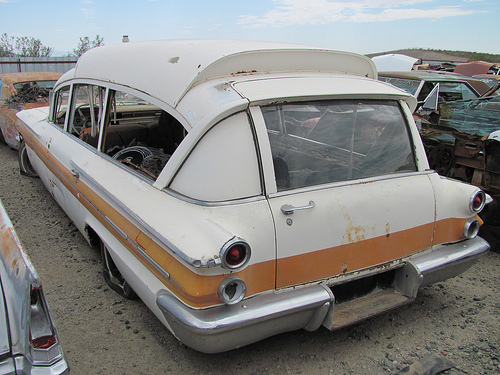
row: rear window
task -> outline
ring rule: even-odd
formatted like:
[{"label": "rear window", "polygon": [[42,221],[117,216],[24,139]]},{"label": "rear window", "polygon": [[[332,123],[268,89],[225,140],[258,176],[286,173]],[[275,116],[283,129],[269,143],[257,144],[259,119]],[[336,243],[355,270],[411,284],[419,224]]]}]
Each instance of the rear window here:
[{"label": "rear window", "polygon": [[421,80],[416,80],[400,78],[386,77],[379,76],[379,80],[382,81],[389,83],[405,91],[410,94],[415,96],[418,88],[419,88]]},{"label": "rear window", "polygon": [[395,173],[417,171],[412,144],[405,118],[398,103],[394,101],[365,101],[353,100],[271,105],[262,108],[268,132],[273,158],[276,180],[278,191]]}]

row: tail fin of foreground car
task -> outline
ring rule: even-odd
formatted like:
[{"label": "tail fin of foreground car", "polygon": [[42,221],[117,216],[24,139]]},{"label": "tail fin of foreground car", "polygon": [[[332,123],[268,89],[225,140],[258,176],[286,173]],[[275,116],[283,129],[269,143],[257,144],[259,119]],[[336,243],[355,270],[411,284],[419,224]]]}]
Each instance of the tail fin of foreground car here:
[{"label": "tail fin of foreground car", "polygon": [[69,373],[69,368],[58,337],[43,291],[40,279],[31,261],[19,239],[7,214],[0,200],[0,273],[1,285],[4,295],[5,307],[11,346],[10,350],[12,357],[10,364],[12,368],[12,373],[27,374],[31,373],[56,375]]}]

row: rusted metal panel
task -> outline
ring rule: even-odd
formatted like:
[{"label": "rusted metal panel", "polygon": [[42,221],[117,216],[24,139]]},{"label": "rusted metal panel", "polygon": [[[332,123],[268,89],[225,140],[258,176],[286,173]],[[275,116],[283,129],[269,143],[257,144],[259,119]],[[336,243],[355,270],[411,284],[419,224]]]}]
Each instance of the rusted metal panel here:
[{"label": "rusted metal panel", "polygon": [[441,104],[439,117],[437,123],[433,123],[430,116],[423,119],[421,133],[426,149],[430,166],[441,174],[450,177],[460,179],[478,186],[494,195],[500,194],[500,144],[498,140],[490,137],[490,134],[500,129],[500,97],[495,96],[471,101],[459,101]]},{"label": "rusted metal panel", "polygon": [[487,74],[492,67],[498,67],[498,64],[491,63],[482,61],[476,61],[464,63],[457,65],[454,71],[456,73],[471,76],[478,74]]},{"label": "rusted metal panel", "polygon": [[62,73],[50,72],[32,72],[28,73],[18,73],[0,74],[0,86],[1,90],[0,107],[0,141],[2,138],[11,148],[18,149],[19,147],[18,133],[16,124],[18,120],[16,113],[24,109],[28,109],[45,106],[49,105],[48,98],[50,89],[54,86],[55,82],[61,77]]}]

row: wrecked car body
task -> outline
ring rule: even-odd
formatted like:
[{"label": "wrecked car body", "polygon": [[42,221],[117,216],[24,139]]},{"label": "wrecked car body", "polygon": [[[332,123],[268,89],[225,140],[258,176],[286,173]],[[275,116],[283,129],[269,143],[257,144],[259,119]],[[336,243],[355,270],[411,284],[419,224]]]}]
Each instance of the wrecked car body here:
[{"label": "wrecked car body", "polygon": [[[500,169],[497,160],[497,138],[494,134],[490,137],[489,135],[500,129],[499,104],[496,92],[497,86],[491,88],[484,82],[452,74],[412,72],[399,73],[381,72],[379,79],[397,86],[416,96],[418,101],[414,116],[425,146],[430,166],[442,175],[458,179],[475,185],[492,194],[496,195],[500,193],[498,176]],[[415,77],[426,78],[426,81],[417,81]],[[482,97],[479,92],[488,96]],[[473,85],[478,91],[472,90]],[[440,77],[435,79],[431,80],[432,77]]]},{"label": "wrecked car body", "polygon": [[500,96],[496,95],[468,101],[461,101],[441,104],[437,123],[422,121],[421,134],[427,151],[430,166],[443,175],[459,179],[480,187],[494,196],[498,196],[500,192]]},{"label": "wrecked car body", "polygon": [[10,73],[0,74],[0,142],[2,140],[12,148],[18,150],[19,146],[18,132],[15,125],[18,120],[16,114],[19,110],[34,108],[48,105],[49,92],[53,87],[62,74],[54,72],[24,72],[22,73]]},{"label": "wrecked car body", "polygon": [[485,94],[490,88],[486,83],[474,78],[447,72],[422,70],[424,71],[379,71],[379,80],[389,83],[406,91],[417,98],[420,105],[423,102],[435,87],[440,83],[440,99],[444,102],[473,99]]},{"label": "wrecked car body", "polygon": [[40,279],[29,257],[19,239],[1,201],[0,202],[0,374],[31,374],[50,375],[69,374],[69,368],[54,324],[45,298]]},{"label": "wrecked car body", "polygon": [[414,97],[379,80],[372,60],[360,55],[310,47],[259,42],[196,40],[173,40],[98,47],[85,53],[74,68],[57,82],[50,107],[21,111],[19,129],[31,164],[51,194],[90,243],[102,250],[104,278],[110,287],[128,299],[138,295],[164,325],[187,346],[208,353],[231,350],[283,332],[300,329],[337,329],[414,301],[420,287],[455,276],[469,268],[490,246],[476,235],[482,222],[477,216],[489,199],[480,188],[442,177],[430,169],[412,114],[417,104]]}]

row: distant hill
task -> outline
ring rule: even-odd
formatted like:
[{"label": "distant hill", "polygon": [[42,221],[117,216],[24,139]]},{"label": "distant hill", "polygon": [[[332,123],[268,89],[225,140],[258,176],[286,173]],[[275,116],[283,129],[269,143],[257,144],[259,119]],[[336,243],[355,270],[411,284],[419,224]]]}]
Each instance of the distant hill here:
[{"label": "distant hill", "polygon": [[375,56],[390,54],[401,54],[420,59],[425,62],[448,62],[461,63],[471,61],[485,61],[493,63],[500,63],[500,55],[496,54],[492,54],[460,51],[438,50],[426,49],[402,49],[392,51],[369,54],[365,55],[371,58]]}]

